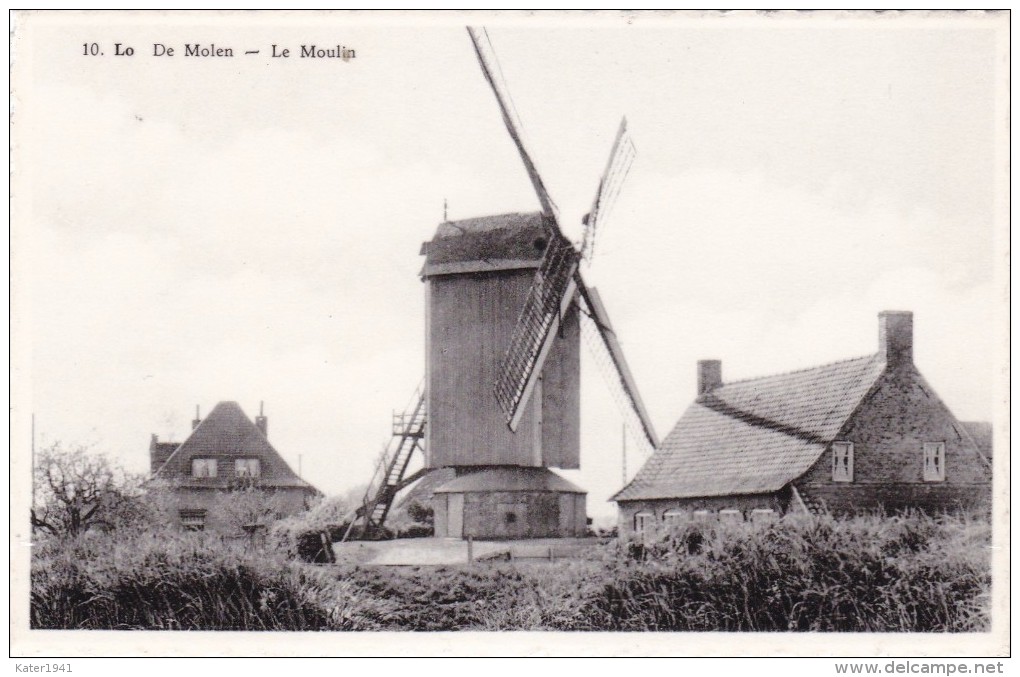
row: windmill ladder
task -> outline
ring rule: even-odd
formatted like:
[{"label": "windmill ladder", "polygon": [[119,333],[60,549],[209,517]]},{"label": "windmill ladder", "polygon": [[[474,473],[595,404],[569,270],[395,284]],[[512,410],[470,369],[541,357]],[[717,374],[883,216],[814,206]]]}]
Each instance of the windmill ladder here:
[{"label": "windmill ladder", "polygon": [[348,540],[354,527],[360,520],[363,524],[363,535],[381,529],[398,492],[421,477],[426,472],[424,468],[410,475],[405,475],[414,451],[422,446],[426,422],[425,400],[423,391],[419,390],[411,401],[415,403],[402,413],[393,413],[393,436],[387,449],[380,458],[375,475],[367,490],[362,505],[357,508],[341,541]]}]

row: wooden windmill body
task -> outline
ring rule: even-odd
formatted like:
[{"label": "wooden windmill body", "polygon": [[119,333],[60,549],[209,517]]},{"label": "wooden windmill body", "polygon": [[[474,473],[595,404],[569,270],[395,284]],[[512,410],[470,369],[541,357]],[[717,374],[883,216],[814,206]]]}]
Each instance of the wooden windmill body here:
[{"label": "wooden windmill body", "polygon": [[[424,392],[416,393],[406,413],[394,417],[393,442],[380,458],[362,505],[352,511],[345,539],[359,522],[363,535],[380,529],[398,492],[433,470],[452,469],[453,478],[433,490],[434,529],[437,537],[511,538],[580,536],[586,532],[585,492],[552,470],[580,468],[580,345],[582,335],[593,352],[636,443],[649,451],[659,444],[597,290],[584,284],[579,265],[592,256],[595,232],[603,227],[636,153],[624,119],[621,123],[589,213],[584,218],[584,237],[577,248],[562,233],[556,208],[524,144],[522,132],[485,29],[468,29],[477,57],[542,208],[539,213],[498,215],[441,223],[432,239],[422,246],[426,310],[426,372]],[[407,474],[415,449],[424,451],[424,468]]]},{"label": "wooden windmill body", "polygon": [[432,240],[421,248],[427,260],[422,272],[426,299],[426,408],[429,422],[425,430],[426,468],[454,468],[458,478],[436,489],[433,502],[436,536],[495,538],[581,536],[585,529],[585,493],[549,468],[577,469],[580,461],[579,415],[580,335],[576,305],[568,308],[516,431],[510,429],[492,390],[547,244],[547,229],[541,213],[501,215],[440,224]]}]

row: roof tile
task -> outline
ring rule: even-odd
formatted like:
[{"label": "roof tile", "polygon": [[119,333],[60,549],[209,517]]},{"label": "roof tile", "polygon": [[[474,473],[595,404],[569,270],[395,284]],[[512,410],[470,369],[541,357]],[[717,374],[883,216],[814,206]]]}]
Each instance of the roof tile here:
[{"label": "roof tile", "polygon": [[155,474],[155,478],[173,480],[185,487],[204,487],[227,488],[234,478],[227,473],[214,478],[194,478],[191,474],[191,462],[193,458],[210,457],[258,458],[260,462],[260,485],[269,488],[305,488],[315,491],[313,487],[295,474],[255,424],[249,419],[236,402],[220,402],[177,448]]},{"label": "roof tile", "polygon": [[548,236],[541,213],[510,213],[442,223],[438,227],[433,239],[423,245],[422,252],[427,258],[422,274],[427,277],[431,275],[515,268],[538,267]]},{"label": "roof tile", "polygon": [[733,382],[717,387],[690,406],[664,441],[635,477],[613,500],[676,498],[774,492],[808,469],[833,439],[884,370],[886,364],[877,354],[782,374]]}]

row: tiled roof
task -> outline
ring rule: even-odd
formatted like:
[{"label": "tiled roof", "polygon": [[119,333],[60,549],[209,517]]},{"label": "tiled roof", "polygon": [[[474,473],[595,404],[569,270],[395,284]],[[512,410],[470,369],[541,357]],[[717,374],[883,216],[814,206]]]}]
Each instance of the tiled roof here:
[{"label": "tiled roof", "polygon": [[[260,469],[259,485],[266,488],[304,488],[310,491],[317,491],[312,486],[297,476],[269,442],[258,427],[247,417],[236,402],[220,402],[177,448],[171,456],[155,474],[155,478],[175,482],[178,486],[198,488],[228,488],[235,479],[233,461],[239,458],[258,458]],[[193,477],[191,471],[193,458],[217,458],[219,470],[216,478]]]},{"label": "tiled roof", "polygon": [[585,491],[547,468],[535,467],[514,467],[504,466],[484,469],[458,477],[435,489],[433,493],[451,493],[505,491],[531,491],[540,492],[585,493]]},{"label": "tiled roof", "polygon": [[884,370],[886,363],[878,356],[867,356],[803,370],[724,384],[697,399],[682,416],[672,431],[637,475],[613,500],[672,498],[773,492],[805,472],[833,439]]},{"label": "tiled roof", "polygon": [[432,240],[423,244],[421,253],[426,256],[426,264],[422,272],[423,276],[521,268],[535,268],[539,265],[548,237],[541,213],[510,213],[442,223],[438,228]]},{"label": "tiled roof", "polygon": [[701,399],[710,407],[760,426],[780,430],[792,435],[815,441],[828,442],[832,440],[861,400],[884,370],[886,364],[877,354],[791,372],[723,384]]},{"label": "tiled roof", "polygon": [[430,504],[435,490],[440,486],[456,478],[456,471],[452,468],[436,468],[429,471],[400,494],[396,508],[402,508],[416,502],[426,506]]}]

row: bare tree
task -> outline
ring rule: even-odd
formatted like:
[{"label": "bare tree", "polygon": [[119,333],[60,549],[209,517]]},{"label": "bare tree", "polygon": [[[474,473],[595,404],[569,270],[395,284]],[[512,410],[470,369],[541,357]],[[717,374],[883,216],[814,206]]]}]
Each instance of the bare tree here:
[{"label": "bare tree", "polygon": [[101,454],[91,453],[87,447],[79,445],[66,449],[58,442],[37,453],[33,476],[34,488],[31,522],[33,529],[60,537],[74,537],[94,527],[112,528],[141,516],[144,510],[140,497],[140,478],[128,474]]},{"label": "bare tree", "polygon": [[240,480],[229,491],[222,494],[218,500],[218,510],[228,524],[237,532],[250,532],[262,528],[266,528],[274,522],[282,518],[287,509],[282,497],[260,486],[256,479]]}]

